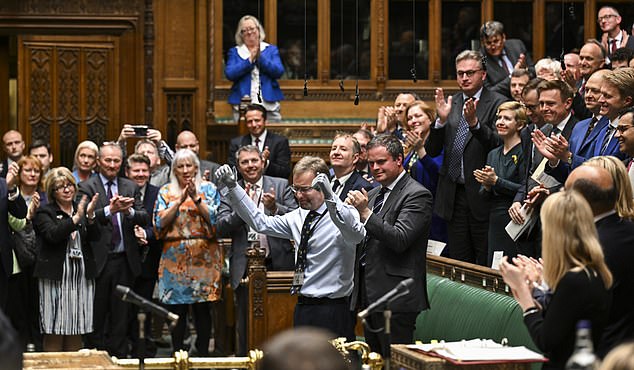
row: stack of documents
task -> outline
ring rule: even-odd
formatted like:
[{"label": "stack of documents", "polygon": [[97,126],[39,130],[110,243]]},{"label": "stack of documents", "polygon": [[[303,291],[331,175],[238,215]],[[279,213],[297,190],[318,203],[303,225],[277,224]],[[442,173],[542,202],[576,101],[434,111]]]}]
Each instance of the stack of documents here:
[{"label": "stack of documents", "polygon": [[491,340],[474,339],[455,342],[444,342],[428,344],[418,344],[408,345],[407,348],[422,352],[426,354],[443,358],[453,363],[459,363],[466,362],[484,364],[502,362],[544,362],[548,360],[542,355],[523,346],[513,347],[504,346]]}]

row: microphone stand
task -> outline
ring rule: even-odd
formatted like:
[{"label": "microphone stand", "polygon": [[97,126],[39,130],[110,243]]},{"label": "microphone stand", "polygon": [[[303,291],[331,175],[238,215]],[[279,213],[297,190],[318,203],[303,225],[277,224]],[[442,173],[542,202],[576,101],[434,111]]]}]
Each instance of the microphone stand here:
[{"label": "microphone stand", "polygon": [[145,340],[145,326],[146,314],[143,309],[140,308],[137,315],[139,333],[138,336],[137,350],[139,361],[139,370],[144,370],[144,365],[146,345]]},{"label": "microphone stand", "polygon": [[[391,300],[387,304],[383,313],[384,319],[384,333],[386,338],[384,347],[383,351],[384,355],[383,354],[384,359],[385,369],[391,369],[391,320],[392,312],[389,307]],[[397,295],[398,298],[401,295]]]}]

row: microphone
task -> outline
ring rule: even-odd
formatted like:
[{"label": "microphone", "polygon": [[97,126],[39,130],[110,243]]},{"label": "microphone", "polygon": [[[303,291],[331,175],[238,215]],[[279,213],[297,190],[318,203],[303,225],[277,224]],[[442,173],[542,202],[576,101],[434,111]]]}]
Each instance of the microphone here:
[{"label": "microphone", "polygon": [[174,327],[178,321],[179,316],[156,304],[140,296],[134,292],[128,287],[121,285],[116,285],[116,294],[125,302],[131,303],[158,316],[168,319],[171,323],[170,322],[170,327]]},{"label": "microphone", "polygon": [[373,303],[364,310],[358,313],[358,317],[361,319],[365,318],[379,307],[389,302],[395,298],[403,294],[407,294],[409,292],[409,288],[414,284],[414,278],[409,278],[402,281],[394,288],[380,298],[380,299]]}]

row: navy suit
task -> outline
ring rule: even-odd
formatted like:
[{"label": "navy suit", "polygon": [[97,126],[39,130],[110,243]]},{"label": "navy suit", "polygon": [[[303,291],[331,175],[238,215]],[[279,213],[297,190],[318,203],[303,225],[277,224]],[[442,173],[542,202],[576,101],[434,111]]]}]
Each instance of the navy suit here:
[{"label": "navy suit", "polygon": [[[138,244],[134,232],[134,225],[146,226],[149,221],[149,216],[142,204],[139,187],[129,179],[117,177],[118,195],[135,198],[133,217],[120,214],[121,235],[125,251],[119,254],[111,252],[113,227],[112,218],[105,216],[104,208],[110,204],[100,174],[80,183],[79,192],[91,199],[95,193],[99,193],[95,213],[95,221],[98,225],[99,237],[90,241],[93,249],[98,273],[96,281],[94,304],[94,331],[86,336],[86,347],[107,350],[110,354],[124,359],[128,354],[127,341],[127,322],[129,305],[114,295],[116,284],[130,286],[134,280],[141,272],[141,262]],[[106,321],[109,325],[106,331]]]},{"label": "navy suit", "polygon": [[599,131],[599,132],[592,150],[592,157],[601,155],[610,156],[608,155],[614,156],[622,160],[626,158],[627,154],[620,152],[618,139],[613,134],[610,139],[605,150],[602,150],[603,143],[605,139],[609,125],[606,125],[603,129]]},{"label": "navy suit", "polygon": [[344,202],[346,198],[349,191],[354,190],[358,190],[365,189],[367,192],[374,188],[373,184],[366,180],[357,170],[353,170],[352,174],[345,183],[339,197]]},{"label": "navy suit", "polygon": [[[291,155],[290,146],[287,138],[267,130],[264,146],[269,148],[270,153],[268,166],[263,175],[288,179],[291,172]],[[252,139],[250,134],[231,139],[227,164],[236,167],[236,159],[235,154],[240,147],[252,144]]]},{"label": "navy suit", "polygon": [[12,201],[8,199],[8,187],[5,179],[1,177],[0,182],[0,256],[1,260],[0,269],[0,309],[6,310],[8,287],[8,280],[13,271],[13,256],[12,254],[14,242],[10,236],[11,231],[8,222],[8,214],[10,213],[17,218],[25,218],[27,213],[27,208],[24,200],[20,194]]}]

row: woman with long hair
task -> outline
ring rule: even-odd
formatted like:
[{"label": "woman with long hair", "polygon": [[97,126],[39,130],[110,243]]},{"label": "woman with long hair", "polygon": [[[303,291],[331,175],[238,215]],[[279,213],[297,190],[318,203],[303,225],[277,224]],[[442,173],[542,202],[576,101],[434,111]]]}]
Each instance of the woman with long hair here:
[{"label": "woman with long hair", "polygon": [[[592,337],[596,349],[608,316],[611,298],[609,290],[612,284],[612,275],[607,266],[598,239],[591,208],[583,197],[575,191],[564,191],[548,196],[540,211],[543,233],[542,245],[543,267],[543,275],[537,278],[514,259],[512,264],[505,256],[500,266],[500,271],[505,281],[512,290],[513,295],[524,312],[524,321],[535,344],[549,359],[544,368],[563,368],[574,349],[577,321],[588,320],[592,323]],[[547,305],[543,307],[533,299],[532,290],[544,285],[538,279],[543,279],[553,293]]]},{"label": "woman with long hair", "polygon": [[160,189],[155,206],[154,223],[159,239],[163,239],[163,250],[159,264],[158,279],[158,288],[159,300],[180,317],[177,325],[172,332],[172,342],[174,351],[184,349],[183,343],[187,326],[187,315],[190,304],[193,312],[196,331],[196,346],[198,356],[207,356],[211,331],[210,302],[218,300],[221,295],[221,274],[223,263],[223,253],[216,239],[216,214],[220,201],[219,195],[213,183],[202,180],[198,156],[189,149],[182,149],[176,152],[172,162],[171,181]]}]

